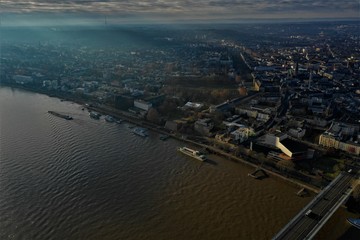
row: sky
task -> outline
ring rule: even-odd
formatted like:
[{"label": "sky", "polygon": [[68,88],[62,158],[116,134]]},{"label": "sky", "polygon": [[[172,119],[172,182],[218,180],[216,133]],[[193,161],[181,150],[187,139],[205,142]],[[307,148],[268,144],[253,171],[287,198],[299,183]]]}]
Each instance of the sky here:
[{"label": "sky", "polygon": [[336,18],[360,18],[360,0],[142,0],[138,1],[134,0],[0,0],[0,16],[3,24],[14,22],[26,24],[32,21],[40,23],[46,21],[51,21],[86,23],[92,23],[100,21],[106,17],[108,22],[114,23],[129,22],[162,22],[222,20],[233,19],[279,19],[288,18],[301,19]]}]

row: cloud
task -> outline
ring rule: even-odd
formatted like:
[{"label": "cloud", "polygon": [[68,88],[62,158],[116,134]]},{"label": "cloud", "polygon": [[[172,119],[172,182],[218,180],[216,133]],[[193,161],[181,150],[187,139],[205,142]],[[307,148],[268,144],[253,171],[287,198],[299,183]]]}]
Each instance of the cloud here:
[{"label": "cloud", "polygon": [[94,0],[67,0],[63,1],[57,0],[48,1],[42,0],[35,1],[17,0],[2,0],[0,4],[1,4],[1,12],[30,12],[34,11],[39,12],[56,12],[60,11],[65,12],[107,12],[111,13],[120,12],[136,12],[159,11],[172,11],[177,10],[180,5],[175,1],[150,0],[146,1],[134,1],[126,0],[120,1],[102,0],[98,1]]},{"label": "cloud", "polygon": [[161,16],[184,17],[192,16],[196,18],[215,16],[219,18],[225,18],[237,16],[254,18],[271,17],[277,18],[282,17],[300,17],[298,16],[326,17],[359,17],[359,0],[254,0],[154,0],[142,0],[138,1],[130,0],[32,0],[0,0],[0,13],[89,13],[93,14],[124,15],[129,14],[141,16]]}]

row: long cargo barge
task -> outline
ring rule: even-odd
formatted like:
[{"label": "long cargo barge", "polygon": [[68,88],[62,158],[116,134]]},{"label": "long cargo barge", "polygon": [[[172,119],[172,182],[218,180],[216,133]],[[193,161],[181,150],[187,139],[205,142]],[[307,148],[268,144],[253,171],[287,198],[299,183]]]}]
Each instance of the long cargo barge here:
[{"label": "long cargo barge", "polygon": [[52,111],[49,111],[47,112],[55,116],[68,120],[72,120],[73,118],[71,116],[62,114]]}]

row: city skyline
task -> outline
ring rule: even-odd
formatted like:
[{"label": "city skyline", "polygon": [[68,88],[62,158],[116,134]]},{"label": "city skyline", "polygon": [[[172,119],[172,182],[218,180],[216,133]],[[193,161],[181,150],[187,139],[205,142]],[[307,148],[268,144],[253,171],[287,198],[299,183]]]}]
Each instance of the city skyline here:
[{"label": "city skyline", "polygon": [[92,0],[71,0],[60,1],[56,0],[52,1],[46,0],[35,1],[25,0],[3,0],[1,3],[0,14],[4,25],[44,25],[44,20],[48,20],[47,25],[55,22],[67,24],[98,24],[106,16],[111,24],[132,23],[166,23],[190,21],[231,21],[265,19],[308,19],[359,18],[359,2],[356,0],[341,1],[309,0],[277,0],[273,1],[259,0],[227,0],[223,1],[219,0],[203,0],[197,1],[193,0],[175,1],[154,0],[140,1],[136,2],[130,1]]}]

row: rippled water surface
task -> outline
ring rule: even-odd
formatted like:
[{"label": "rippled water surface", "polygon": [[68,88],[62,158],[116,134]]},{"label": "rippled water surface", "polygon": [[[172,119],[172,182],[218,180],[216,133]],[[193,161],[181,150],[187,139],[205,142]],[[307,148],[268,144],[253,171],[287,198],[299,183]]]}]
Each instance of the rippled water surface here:
[{"label": "rippled water surface", "polygon": [[[260,181],[247,177],[247,173],[252,170],[241,164],[236,163],[213,156],[211,163],[202,163],[182,155],[175,150],[181,143],[171,139],[164,142],[159,140],[158,134],[152,132],[147,139],[132,134],[128,124],[107,123],[102,119],[98,120],[90,119],[87,112],[82,110],[80,105],[39,94],[2,87],[0,93],[0,239],[173,239],[269,239],[294,215],[311,199],[296,197],[297,188],[274,178],[270,178]],[[73,116],[74,120],[68,121],[49,114],[48,109]]]}]

